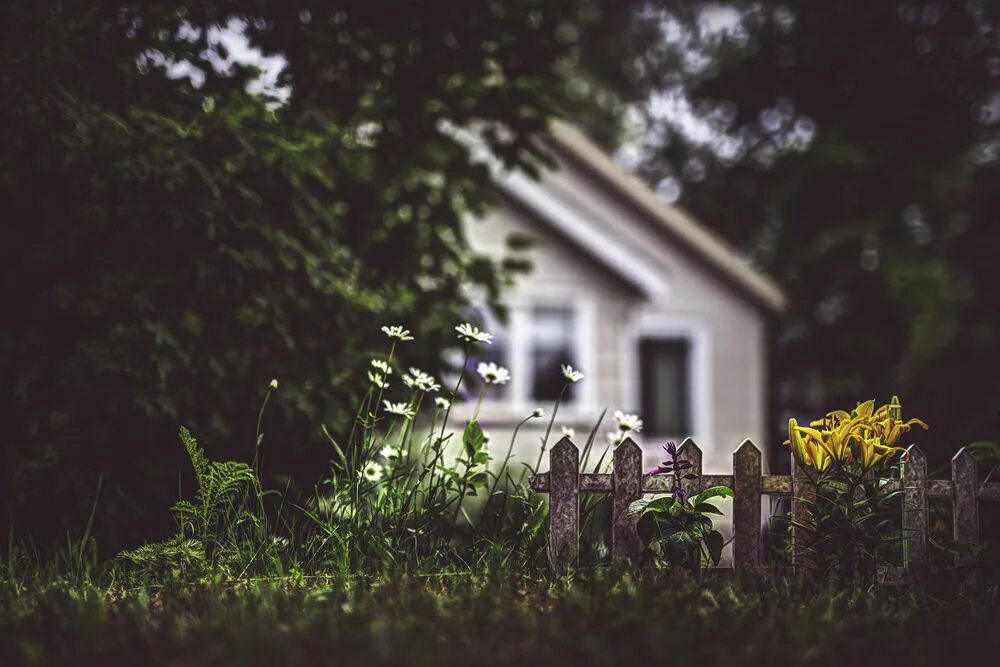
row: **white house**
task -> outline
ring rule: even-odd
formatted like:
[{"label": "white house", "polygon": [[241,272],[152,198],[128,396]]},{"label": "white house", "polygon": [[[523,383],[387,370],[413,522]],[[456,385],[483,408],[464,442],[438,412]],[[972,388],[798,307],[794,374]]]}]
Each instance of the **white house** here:
[{"label": "white house", "polygon": [[[785,297],[774,282],[749,266],[728,244],[683,210],[665,203],[572,126],[556,123],[544,141],[559,166],[536,181],[524,174],[493,169],[501,203],[485,219],[468,221],[467,233],[474,249],[498,257],[509,254],[507,238],[515,233],[535,241],[529,256],[535,267],[504,294],[510,317],[504,326],[484,307],[480,315],[496,340],[480,357],[507,366],[513,375],[508,385],[489,395],[480,412],[480,421],[490,434],[494,456],[503,456],[513,427],[537,406],[545,409],[546,417],[522,426],[514,451],[516,458],[535,464],[552,406],[563,384],[560,363],[570,363],[587,375],[562,402],[547,446],[556,444],[563,425],[575,430],[574,441],[582,447],[604,408],[609,408],[593,446],[597,456],[608,447],[607,433],[614,430],[614,410],[640,414],[645,428],[633,436],[643,448],[647,468],[659,461],[662,442],[693,437],[703,449],[705,472],[730,472],[732,451],[747,437],[765,449],[768,418],[768,322],[785,307]],[[473,407],[467,403],[453,409],[453,417],[469,419]]]}]

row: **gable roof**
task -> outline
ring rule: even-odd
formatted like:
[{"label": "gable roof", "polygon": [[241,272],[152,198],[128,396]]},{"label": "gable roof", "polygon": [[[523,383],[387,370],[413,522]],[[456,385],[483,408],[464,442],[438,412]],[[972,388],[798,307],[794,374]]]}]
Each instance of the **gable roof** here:
[{"label": "gable roof", "polygon": [[549,140],[555,148],[580,165],[601,182],[619,195],[664,233],[690,250],[707,265],[718,272],[729,282],[767,309],[776,313],[782,312],[788,303],[784,292],[770,277],[750,266],[731,245],[688,213],[663,201],[645,184],[614,162],[610,156],[586,137],[580,130],[564,122],[556,121],[550,127]]}]

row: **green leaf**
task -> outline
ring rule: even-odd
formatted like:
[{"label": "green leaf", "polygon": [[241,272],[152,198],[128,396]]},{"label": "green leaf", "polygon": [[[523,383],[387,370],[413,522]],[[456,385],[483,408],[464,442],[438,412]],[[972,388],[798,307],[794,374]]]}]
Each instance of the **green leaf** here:
[{"label": "green leaf", "polygon": [[483,449],[485,438],[483,430],[477,420],[472,420],[465,429],[462,436],[463,448],[469,460],[474,460],[476,453]]},{"label": "green leaf", "polygon": [[469,483],[474,486],[484,486],[488,483],[489,479],[489,475],[485,472],[479,472],[472,475],[469,479]]},{"label": "green leaf", "polygon": [[625,515],[628,516],[632,516],[643,512],[650,503],[650,499],[640,498],[630,503],[626,510]]},{"label": "green leaf", "polygon": [[721,559],[722,551],[724,544],[724,539],[721,533],[717,531],[712,531],[706,535],[703,539],[713,566],[717,566]]},{"label": "green leaf", "polygon": [[726,497],[730,498],[734,495],[732,490],[728,487],[724,486],[716,486],[704,490],[691,499],[691,503],[696,506],[710,499],[718,497]]},{"label": "green leaf", "polygon": [[694,506],[694,511],[698,513],[707,514],[723,515],[724,514],[720,509],[713,505],[709,503],[700,503]]}]

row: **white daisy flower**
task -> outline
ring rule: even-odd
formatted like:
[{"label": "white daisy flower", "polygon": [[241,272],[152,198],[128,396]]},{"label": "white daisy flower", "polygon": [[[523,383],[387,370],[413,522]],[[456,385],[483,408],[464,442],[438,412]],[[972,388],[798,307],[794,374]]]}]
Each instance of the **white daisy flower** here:
[{"label": "white daisy flower", "polygon": [[368,378],[371,383],[376,386],[384,389],[389,385],[385,377],[379,373],[372,371],[368,371]]},{"label": "white daisy flower", "polygon": [[573,428],[563,425],[561,428],[562,436],[570,438],[575,438],[575,431]]},{"label": "white daisy flower", "polygon": [[367,463],[362,470],[361,474],[364,479],[370,482],[377,482],[381,480],[384,473],[384,469],[382,465],[373,461]]},{"label": "white daisy flower", "polygon": [[564,363],[561,367],[562,372],[566,380],[571,383],[576,383],[584,378],[584,374],[580,371],[575,369],[570,365]]},{"label": "white daisy flower", "polygon": [[398,449],[389,445],[385,445],[380,451],[380,455],[384,458],[388,460],[399,458],[400,453]]},{"label": "white daisy flower", "polygon": [[544,417],[544,409],[540,407],[538,407],[533,410],[531,414],[531,417],[535,418],[539,418]]},{"label": "white daisy flower", "polygon": [[272,379],[269,384],[269,388],[272,390],[277,390],[279,385],[277,379]]},{"label": "white daisy flower", "polygon": [[381,331],[391,339],[396,339],[400,341],[407,341],[414,340],[409,330],[405,329],[401,326],[381,326]]},{"label": "white daisy flower", "polygon": [[620,410],[617,410],[614,414],[619,430],[623,432],[634,431],[638,432],[642,430],[643,426],[643,422],[637,414],[628,414],[624,413]]},{"label": "white daisy flower", "polygon": [[392,414],[403,417],[407,419],[411,419],[415,416],[415,412],[407,403],[403,402],[393,403],[384,399],[383,404],[386,412]]},{"label": "white daisy flower", "polygon": [[409,373],[402,376],[402,380],[407,387],[416,389],[425,392],[434,392],[440,390],[441,386],[436,382],[433,376],[417,368],[409,367]]},{"label": "white daisy flower", "polygon": [[620,444],[624,440],[625,436],[625,431],[616,431],[607,433],[607,438],[611,444],[611,445],[616,446]]},{"label": "white daisy flower", "polygon": [[480,362],[477,368],[477,372],[483,379],[486,383],[491,384],[503,385],[509,381],[511,376],[509,370],[504,367],[500,366],[493,362]]},{"label": "white daisy flower", "polygon": [[383,374],[387,376],[392,374],[392,369],[390,365],[386,362],[382,360],[377,359],[373,359],[371,362],[371,366]]},{"label": "white daisy flower", "polygon": [[447,410],[451,405],[450,401],[442,397],[435,397],[435,403],[439,409],[443,410]]},{"label": "white daisy flower", "polygon": [[493,336],[470,323],[464,323],[455,327],[455,330],[458,334],[459,339],[469,342],[483,342],[488,344],[492,343]]}]

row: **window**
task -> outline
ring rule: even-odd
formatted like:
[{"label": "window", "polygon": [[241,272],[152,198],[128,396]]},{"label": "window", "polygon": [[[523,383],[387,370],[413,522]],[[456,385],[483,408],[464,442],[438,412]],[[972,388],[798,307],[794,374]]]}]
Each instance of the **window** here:
[{"label": "window", "polygon": [[641,414],[648,432],[655,435],[681,437],[691,434],[689,385],[690,369],[690,342],[682,338],[641,339],[639,346],[641,393]]},{"label": "window", "polygon": [[[564,363],[577,367],[574,340],[576,329],[575,315],[572,309],[564,307],[537,307],[532,310],[531,327],[531,363],[532,371],[530,389],[530,398],[534,401],[553,401],[558,399],[566,381],[561,368]],[[564,400],[573,400],[576,386],[571,384],[564,396]]]}]

